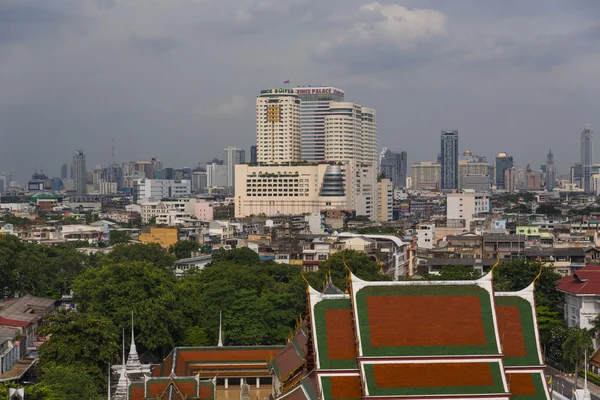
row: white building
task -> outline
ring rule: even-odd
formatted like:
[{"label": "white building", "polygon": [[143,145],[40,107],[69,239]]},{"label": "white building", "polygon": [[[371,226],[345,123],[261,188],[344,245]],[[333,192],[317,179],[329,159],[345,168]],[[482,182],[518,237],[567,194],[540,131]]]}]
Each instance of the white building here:
[{"label": "white building", "polygon": [[300,99],[293,89],[268,89],[262,91],[256,102],[257,160],[259,164],[280,164],[301,161],[301,146]]},{"label": "white building", "polygon": [[351,102],[331,102],[329,105],[329,113],[325,117],[325,159],[328,161],[362,162],[376,166],[378,157],[377,154],[377,131],[375,110],[361,106]]},{"label": "white building", "polygon": [[215,163],[207,164],[207,187],[224,187],[228,186],[228,169],[227,165],[223,165]]},{"label": "white building", "polygon": [[293,89],[301,101],[300,107],[301,137],[301,159],[308,162],[320,162],[325,160],[325,118],[329,111],[329,104],[332,102],[339,102],[344,100],[344,91],[333,87],[301,87]]},{"label": "white building", "polygon": [[433,249],[435,233],[435,225],[419,225],[416,230],[417,242],[417,249]]},{"label": "white building", "polygon": [[489,212],[489,198],[486,194],[470,193],[451,193],[447,195],[447,221],[465,220],[465,229],[470,229],[470,224],[479,214]]},{"label": "white building", "polygon": [[142,178],[134,181],[134,201],[139,204],[149,202],[157,202],[163,199],[168,199],[189,196],[191,192],[191,181],[187,180],[164,180],[150,179]]},{"label": "white building", "polygon": [[148,223],[151,219],[155,219],[157,225],[175,226],[181,219],[193,217],[196,215],[196,198],[181,198],[176,200],[155,202],[147,202],[140,205],[141,210],[140,215],[143,223]]},{"label": "white building", "polygon": [[589,265],[574,272],[574,275],[565,277],[559,280],[557,290],[565,294],[564,319],[568,327],[574,327],[590,329],[594,327],[592,322],[600,313],[600,266],[593,265]]}]

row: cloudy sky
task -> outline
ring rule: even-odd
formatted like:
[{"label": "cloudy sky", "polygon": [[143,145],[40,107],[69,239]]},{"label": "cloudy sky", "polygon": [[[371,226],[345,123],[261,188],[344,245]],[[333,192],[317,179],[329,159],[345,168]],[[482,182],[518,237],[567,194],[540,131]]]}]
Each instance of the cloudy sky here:
[{"label": "cloudy sky", "polygon": [[409,0],[396,2],[355,0],[0,0],[0,170],[10,170],[17,179],[26,180],[36,167],[56,176],[62,163],[70,164],[73,151],[82,147],[88,156],[88,167],[109,162],[114,137],[117,161],[141,160],[156,156],[172,167],[192,166],[221,154],[224,146],[235,145],[248,149],[255,139],[254,100],[262,88],[278,87],[289,78],[293,85],[333,85],[345,90],[347,99],[378,109],[379,147],[408,150],[409,162],[433,159],[439,150],[440,129],[458,128],[461,148],[492,158],[502,150],[514,156],[518,166],[542,164],[550,147],[562,172],[579,157],[579,134],[585,123],[600,131],[600,0]]}]

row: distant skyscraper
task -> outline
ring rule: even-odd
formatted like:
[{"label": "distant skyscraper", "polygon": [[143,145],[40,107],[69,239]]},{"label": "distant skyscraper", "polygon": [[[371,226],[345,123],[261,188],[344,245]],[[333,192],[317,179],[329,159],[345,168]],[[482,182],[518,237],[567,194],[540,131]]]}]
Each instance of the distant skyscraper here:
[{"label": "distant skyscraper", "polygon": [[61,173],[60,175],[61,179],[67,179],[68,177],[68,166],[67,164],[63,164],[61,167]]},{"label": "distant skyscraper", "polygon": [[344,91],[333,87],[300,87],[293,89],[301,100],[300,109],[301,135],[301,157],[303,161],[314,162],[325,161],[325,116],[328,114],[330,102],[339,102],[344,101]]},{"label": "distant skyscraper", "polygon": [[458,130],[448,131],[443,130],[441,133],[441,178],[440,190],[450,190],[458,188]]},{"label": "distant skyscraper", "polygon": [[224,164],[227,168],[227,186],[231,187],[235,186],[235,165],[245,163],[245,151],[236,147],[231,146],[224,149]]},{"label": "distant skyscraper", "polygon": [[301,147],[300,100],[292,89],[268,89],[262,91],[260,96],[256,100],[256,128],[257,138],[256,143],[258,152],[257,157],[260,164],[277,164],[301,161]]},{"label": "distant skyscraper", "polygon": [[581,154],[582,176],[582,182],[583,188],[585,193],[591,193],[592,189],[591,182],[591,172],[593,161],[593,133],[591,130],[589,125],[586,125],[581,133]]},{"label": "distant skyscraper", "polygon": [[10,184],[12,178],[10,172],[8,172],[2,171],[4,172],[0,172],[0,193],[5,193],[8,188]]},{"label": "distant skyscraper", "polygon": [[[505,170],[514,167],[513,157],[509,157],[506,153],[502,152],[498,154],[495,160],[494,167],[494,184],[498,190],[507,190],[505,183]],[[513,173],[511,177],[515,174]]]},{"label": "distant skyscraper", "polygon": [[555,187],[556,181],[556,170],[554,162],[554,156],[550,150],[547,157],[545,168],[545,185],[548,192],[552,191]]},{"label": "distant skyscraper", "polygon": [[85,155],[81,149],[73,153],[73,173],[74,189],[77,195],[83,195],[87,194],[87,180],[86,159]]},{"label": "distant skyscraper", "polygon": [[256,164],[257,162],[257,147],[256,145],[252,145],[250,149],[250,161],[252,164]]},{"label": "distant skyscraper", "polygon": [[406,151],[394,152],[384,147],[380,155],[380,163],[379,167],[380,173],[383,173],[386,177],[391,179],[393,187],[400,188],[406,188],[407,166],[407,155]]}]

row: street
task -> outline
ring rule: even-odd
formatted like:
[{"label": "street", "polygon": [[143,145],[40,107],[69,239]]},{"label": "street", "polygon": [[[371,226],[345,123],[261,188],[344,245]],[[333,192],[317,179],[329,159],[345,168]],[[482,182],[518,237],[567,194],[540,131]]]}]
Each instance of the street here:
[{"label": "street", "polygon": [[[572,397],[573,379],[572,377],[565,378],[558,374],[556,370],[548,368],[546,370],[546,381],[548,381],[551,374],[552,376],[552,390],[570,399]],[[590,390],[592,400],[600,400],[600,396],[598,396],[598,391],[595,386],[589,384],[588,387]],[[578,388],[583,387],[584,382],[583,378],[578,378]]]}]

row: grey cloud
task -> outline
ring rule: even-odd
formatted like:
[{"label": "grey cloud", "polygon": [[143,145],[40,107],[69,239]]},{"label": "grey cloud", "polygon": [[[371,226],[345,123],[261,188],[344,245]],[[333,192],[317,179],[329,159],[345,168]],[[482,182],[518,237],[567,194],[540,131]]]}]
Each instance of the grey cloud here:
[{"label": "grey cloud", "polygon": [[[73,11],[77,9],[77,5],[70,1],[22,0],[18,1],[0,2],[0,45],[3,42],[16,42],[29,39],[41,35],[51,33],[64,24],[74,21],[74,16]],[[73,8],[64,6],[67,4]]]},{"label": "grey cloud", "polygon": [[141,37],[134,34],[131,39],[132,45],[133,47],[145,52],[148,52],[157,56],[160,56],[165,54],[176,48],[180,44],[173,37],[166,36]]}]

